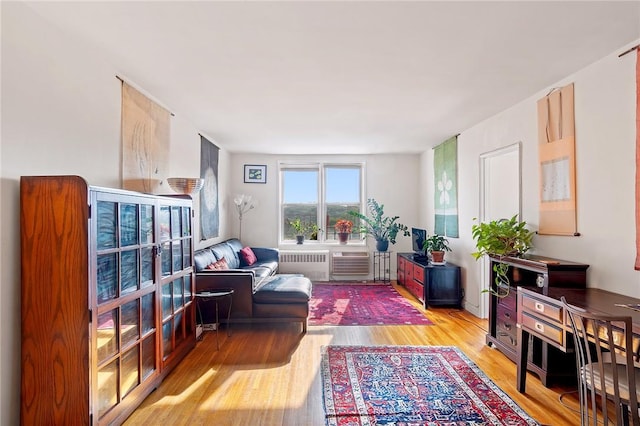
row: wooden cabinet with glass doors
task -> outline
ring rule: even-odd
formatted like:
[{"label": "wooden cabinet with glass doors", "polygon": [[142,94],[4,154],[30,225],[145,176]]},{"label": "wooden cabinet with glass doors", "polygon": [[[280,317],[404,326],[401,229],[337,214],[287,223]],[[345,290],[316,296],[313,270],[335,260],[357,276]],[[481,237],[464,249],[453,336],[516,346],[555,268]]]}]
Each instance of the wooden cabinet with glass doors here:
[{"label": "wooden cabinet with glass doors", "polygon": [[192,259],[193,243],[191,224],[192,204],[190,199],[149,195],[128,191],[88,186],[82,178],[75,176],[48,176],[44,177],[21,177],[22,347],[21,422],[25,424],[121,424],[195,344]]}]

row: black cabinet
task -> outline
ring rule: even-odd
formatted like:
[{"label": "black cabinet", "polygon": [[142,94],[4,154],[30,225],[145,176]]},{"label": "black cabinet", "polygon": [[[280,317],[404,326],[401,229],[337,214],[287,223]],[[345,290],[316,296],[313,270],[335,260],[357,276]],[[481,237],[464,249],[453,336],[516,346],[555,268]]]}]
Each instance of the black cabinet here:
[{"label": "black cabinet", "polygon": [[444,265],[434,265],[430,263],[423,257],[422,258],[414,257],[414,253],[398,253],[398,268],[397,275],[398,283],[406,287],[410,293],[422,302],[424,307],[427,308],[431,305],[453,305],[461,308],[463,295],[462,291],[460,267],[449,262]]},{"label": "black cabinet", "polygon": [[432,265],[430,264],[425,267],[425,297],[424,304],[426,308],[429,305],[454,305],[461,308],[462,298],[462,292],[460,276],[461,275],[459,266],[447,262],[445,265]]}]

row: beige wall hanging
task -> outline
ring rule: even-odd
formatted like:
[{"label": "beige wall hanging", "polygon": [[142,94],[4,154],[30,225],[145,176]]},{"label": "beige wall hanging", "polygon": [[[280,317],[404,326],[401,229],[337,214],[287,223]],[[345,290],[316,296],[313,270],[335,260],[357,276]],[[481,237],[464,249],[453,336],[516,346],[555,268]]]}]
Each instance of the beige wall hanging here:
[{"label": "beige wall hanging", "polygon": [[166,192],[170,189],[164,183],[168,175],[169,144],[170,138],[170,112],[152,101],[130,85],[122,81],[122,120],[121,124],[122,138],[122,188],[147,193],[159,193]]},{"label": "beige wall hanging", "polygon": [[577,236],[576,197],[575,138],[574,97],[574,86],[571,84],[559,89],[555,89],[537,102],[539,145],[540,177],[540,201],[539,234]]}]

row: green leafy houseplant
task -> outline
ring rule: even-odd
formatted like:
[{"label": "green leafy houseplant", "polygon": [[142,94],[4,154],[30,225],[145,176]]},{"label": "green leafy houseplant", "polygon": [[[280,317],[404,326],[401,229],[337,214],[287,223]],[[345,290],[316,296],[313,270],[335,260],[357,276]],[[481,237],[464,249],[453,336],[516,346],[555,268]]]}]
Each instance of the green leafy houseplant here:
[{"label": "green leafy houseplant", "polygon": [[423,250],[432,254],[432,262],[443,262],[444,258],[444,251],[451,251],[449,245],[448,239],[441,235],[434,234],[425,239],[423,246]]},{"label": "green leafy houseplant", "polygon": [[428,252],[437,251],[452,251],[448,245],[448,240],[444,236],[438,235],[433,235],[428,237],[425,241],[423,245],[423,249]]},{"label": "green leafy houseplant", "polygon": [[[526,222],[518,220],[518,215],[514,215],[513,218],[496,220],[485,223],[480,223],[472,225],[472,236],[476,243],[477,252],[472,253],[476,261],[485,255],[493,256],[501,260],[505,257],[519,257],[526,253],[532,246],[532,240],[534,233],[526,228]],[[509,279],[507,275],[509,265],[505,263],[494,263],[493,270],[496,274],[495,278],[496,290],[486,290],[499,297],[506,297],[509,292]]]},{"label": "green leafy houseplant", "polygon": [[309,222],[304,221],[300,218],[296,218],[289,221],[290,227],[294,230],[298,244],[302,244],[305,236],[309,234],[312,236],[315,234],[317,240],[317,233],[319,230],[317,224]]},{"label": "green leafy houseplant", "polygon": [[370,198],[367,203],[369,214],[368,216],[355,211],[349,211],[348,214],[359,220],[357,228],[358,232],[365,236],[369,235],[374,238],[377,242],[389,242],[395,245],[397,234],[401,231],[405,237],[410,235],[407,226],[398,222],[399,216],[385,216],[384,211],[384,205],[378,203],[375,199]]}]

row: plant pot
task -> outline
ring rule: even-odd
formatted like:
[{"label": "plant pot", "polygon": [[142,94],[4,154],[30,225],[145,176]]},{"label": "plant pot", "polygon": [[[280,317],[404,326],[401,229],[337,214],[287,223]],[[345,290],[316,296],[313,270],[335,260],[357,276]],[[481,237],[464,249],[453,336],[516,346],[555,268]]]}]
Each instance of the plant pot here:
[{"label": "plant pot", "polygon": [[431,252],[432,262],[437,263],[443,263],[444,261],[444,251],[433,251]]},{"label": "plant pot", "polygon": [[297,244],[303,244],[304,240],[304,236],[302,235],[297,235],[296,238]]},{"label": "plant pot", "polygon": [[376,250],[379,252],[386,252],[388,249],[389,244],[389,240],[376,240]]},{"label": "plant pot", "polygon": [[349,238],[349,233],[338,233],[338,239],[340,244],[345,245],[346,245]]}]

